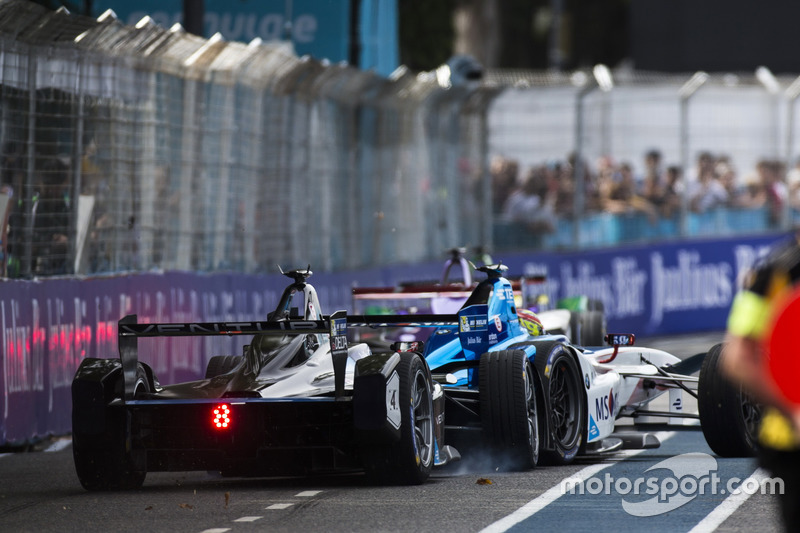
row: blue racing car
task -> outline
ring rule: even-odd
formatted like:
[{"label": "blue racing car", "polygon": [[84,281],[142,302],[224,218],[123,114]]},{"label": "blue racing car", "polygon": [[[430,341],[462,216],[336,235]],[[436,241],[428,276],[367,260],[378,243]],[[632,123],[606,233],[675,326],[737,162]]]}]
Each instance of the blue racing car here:
[{"label": "blue racing car", "polygon": [[[560,331],[556,333],[532,311],[518,307],[512,283],[502,275],[507,267],[497,264],[477,268],[488,277],[476,285],[455,314],[406,315],[406,326],[435,327],[424,342],[400,342],[392,345],[393,350],[408,349],[422,354],[434,380],[441,385],[445,397],[444,426],[447,442],[468,455],[475,446],[501,453],[511,468],[524,469],[540,464],[568,464],[579,454],[594,455],[623,448],[653,448],[661,445],[655,434],[630,431],[615,433],[615,422],[621,417],[667,420],[675,425],[698,420],[711,449],[724,456],[748,455],[752,450],[752,435],[757,413],[748,402],[731,392],[716,378],[720,346],[683,360],[662,350],[636,346],[633,333],[604,335],[603,346],[577,344]],[[397,316],[348,316],[348,327],[368,319],[366,325],[390,327],[397,324]],[[684,412],[683,393],[698,398],[699,413]],[[362,289],[361,295],[393,299],[397,292]],[[652,401],[669,392],[668,410],[654,408]],[[431,293],[436,297],[452,296],[447,287],[440,287]],[[597,338],[598,322],[589,338]]]},{"label": "blue racing car", "polygon": [[457,325],[437,327],[428,339],[423,353],[435,379],[442,383],[445,391],[445,425],[448,436],[456,442],[477,441],[471,437],[480,431],[479,442],[489,444],[494,450],[507,454],[514,468],[530,468],[538,463],[563,464],[571,461],[584,443],[584,428],[587,424],[587,405],[583,375],[577,353],[564,335],[549,335],[544,333],[534,314],[517,308],[511,283],[503,277],[504,265],[488,265],[477,269],[488,275],[474,290],[457,314]]}]

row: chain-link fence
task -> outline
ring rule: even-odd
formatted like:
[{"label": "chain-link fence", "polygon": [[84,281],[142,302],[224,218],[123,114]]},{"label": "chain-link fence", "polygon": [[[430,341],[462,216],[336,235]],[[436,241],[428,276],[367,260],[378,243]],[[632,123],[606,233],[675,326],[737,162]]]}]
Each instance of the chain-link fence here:
[{"label": "chain-link fence", "polygon": [[146,19],[132,28],[107,15],[96,20],[48,11],[22,0],[0,1],[2,183],[10,208],[8,234],[3,237],[9,276],[27,277],[62,274],[86,274],[150,269],[272,271],[275,264],[296,266],[311,263],[316,269],[333,270],[435,258],[444,247],[477,242],[484,227],[474,213],[482,200],[474,186],[464,186],[468,178],[478,184],[487,164],[483,144],[488,90],[445,91],[434,78],[400,72],[392,79],[295,55],[284,43],[235,43],[213,37],[207,40],[186,33],[179,27],[164,29]]},{"label": "chain-link fence", "polygon": [[[568,248],[741,231],[766,231],[789,222],[786,216],[771,221],[769,204],[694,210],[685,185],[676,212],[658,217],[635,209],[609,210],[599,201],[598,162],[605,156],[637,163],[650,148],[659,148],[667,162],[691,178],[696,154],[705,150],[732,157],[742,186],[761,160],[788,162],[795,155],[793,80],[776,80],[786,93],[747,77],[648,77],[616,74],[612,90],[599,90],[592,73],[537,75],[530,73],[487,73],[482,82],[450,87],[442,78],[443,70],[415,75],[400,69],[388,79],[355,68],[297,56],[284,43],[240,43],[189,35],[178,26],[166,30],[145,19],[133,27],[105,15],[96,20],[48,10],[23,0],[0,0],[0,147],[2,151],[0,206],[7,205],[2,264],[8,277],[97,274],[135,270],[272,271],[275,264],[294,267],[309,264],[320,270],[341,270],[439,258],[445,248],[478,245],[490,250]],[[559,168],[552,182],[560,191],[556,210],[540,190],[539,211],[553,215],[545,226],[531,226],[504,215],[505,198],[520,187],[528,167]],[[498,187],[497,159],[516,162],[517,173]]]}]

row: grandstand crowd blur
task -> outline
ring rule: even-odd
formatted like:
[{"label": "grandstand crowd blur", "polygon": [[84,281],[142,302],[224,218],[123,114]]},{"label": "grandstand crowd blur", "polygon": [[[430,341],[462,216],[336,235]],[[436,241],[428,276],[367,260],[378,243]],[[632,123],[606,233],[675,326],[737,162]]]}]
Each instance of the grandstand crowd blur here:
[{"label": "grandstand crowd blur", "polygon": [[[666,165],[661,150],[653,149],[645,153],[639,166],[630,161],[617,161],[611,156],[602,157],[592,164],[583,160],[583,211],[576,218],[576,159],[574,155],[521,169],[517,160],[500,157],[494,159],[491,167],[494,215],[505,236],[497,235],[509,245],[516,241],[546,247],[560,247],[552,239],[564,222],[595,215],[603,215],[614,224],[633,226],[620,241],[629,242],[680,236],[680,214],[691,220],[694,233],[719,234],[732,233],[751,224],[751,232],[782,228],[800,205],[800,160],[790,170],[782,160],[765,158],[758,161],[755,168],[740,172],[729,154],[701,151],[687,177],[680,165]],[[718,224],[716,215],[741,221]],[[714,219],[713,227],[703,227],[703,219]]]}]

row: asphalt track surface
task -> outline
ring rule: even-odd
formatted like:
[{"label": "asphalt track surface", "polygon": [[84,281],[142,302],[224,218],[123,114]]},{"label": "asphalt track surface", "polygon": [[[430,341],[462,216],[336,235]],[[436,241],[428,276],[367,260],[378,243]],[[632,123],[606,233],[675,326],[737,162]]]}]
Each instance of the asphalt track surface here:
[{"label": "asphalt track surface", "polygon": [[[658,425],[645,427],[659,436],[663,444],[657,449],[631,450],[597,458],[583,458],[568,466],[538,468],[525,472],[510,472],[477,453],[437,472],[424,485],[412,487],[374,487],[358,475],[304,478],[239,479],[218,477],[205,472],[149,474],[141,491],[94,493],[84,492],[75,476],[69,437],[57,438],[41,443],[35,452],[0,454],[0,532],[79,531],[237,533],[260,531],[297,532],[373,532],[377,531],[488,532],[558,531],[569,532],[761,532],[780,531],[774,488],[752,460],[715,458],[697,427]],[[707,349],[720,337],[712,334],[685,339],[648,339],[648,346],[665,348],[682,357]],[[584,483],[567,489],[578,478]]]}]

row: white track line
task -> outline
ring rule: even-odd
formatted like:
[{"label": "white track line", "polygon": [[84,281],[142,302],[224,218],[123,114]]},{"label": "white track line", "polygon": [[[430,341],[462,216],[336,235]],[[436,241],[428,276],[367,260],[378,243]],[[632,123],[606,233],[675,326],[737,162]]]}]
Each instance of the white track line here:
[{"label": "white track line", "polygon": [[46,452],[57,452],[62,450],[70,446],[72,442],[71,439],[61,439],[54,442],[43,451]]},{"label": "white track line", "polygon": [[[752,496],[743,490],[730,495],[710,513],[693,528],[688,533],[709,533],[714,531],[743,504]],[[767,479],[767,473],[763,470],[759,468],[739,486],[750,486],[744,484],[754,482],[760,487],[763,480]]]},{"label": "white track line", "polygon": [[277,503],[270,505],[264,509],[271,510],[279,510],[286,509],[293,506],[295,504],[291,503]]},{"label": "white track line", "polygon": [[[511,514],[491,524],[482,530],[481,533],[503,533],[515,525],[525,520],[559,498],[563,495],[561,483],[555,485]],[[571,480],[578,480],[585,481],[599,472],[618,463],[610,462],[591,465],[586,467],[574,474],[567,477]],[[676,434],[674,432],[657,432],[656,434],[662,443]],[[630,450],[617,454],[627,458],[640,454],[646,450]]]},{"label": "white track line", "polygon": [[246,516],[233,520],[235,522],[254,522],[264,517],[261,516]]}]

